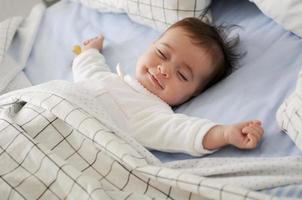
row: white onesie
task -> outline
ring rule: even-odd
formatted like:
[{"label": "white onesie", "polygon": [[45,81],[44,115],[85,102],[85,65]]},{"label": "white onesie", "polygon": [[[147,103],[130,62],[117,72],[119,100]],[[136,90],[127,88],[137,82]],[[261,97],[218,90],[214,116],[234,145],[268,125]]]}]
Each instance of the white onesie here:
[{"label": "white onesie", "polygon": [[95,49],[90,49],[85,51],[76,57],[73,62],[73,69],[74,81],[89,81],[89,79],[97,79],[100,84],[95,86],[107,91],[112,98],[112,100],[124,115],[127,124],[131,126],[131,130],[130,134],[139,142],[146,147],[150,149],[154,149],[167,152],[181,152],[190,154],[194,156],[199,156],[204,154],[214,152],[203,149],[202,142],[205,135],[215,124],[209,120],[192,117],[182,114],[174,113],[170,106],[163,101],[158,97],[147,90],[135,79],[128,75],[116,74],[111,72],[105,62],[105,58]]}]

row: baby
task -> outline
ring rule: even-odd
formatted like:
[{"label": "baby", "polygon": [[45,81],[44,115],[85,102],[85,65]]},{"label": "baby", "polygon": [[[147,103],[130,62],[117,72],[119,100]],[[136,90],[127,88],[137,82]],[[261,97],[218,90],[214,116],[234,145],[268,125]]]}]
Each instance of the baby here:
[{"label": "baby", "polygon": [[104,37],[101,35],[83,42],[83,52],[73,60],[74,81],[88,81],[94,79],[99,81],[99,85],[94,86],[102,88],[110,93],[112,100],[125,116],[127,122],[133,129],[132,136],[147,148],[170,152],[182,152],[197,156],[212,152],[226,145],[233,145],[242,149],[251,149],[256,147],[264,132],[260,121],[252,120],[228,125],[216,124],[211,121],[172,112],[171,106],[179,105],[199,94],[204,90],[223,78],[232,66],[234,55],[217,28],[203,22],[197,18],[186,18],[169,27],[142,55],[137,61],[135,78],[121,73],[119,68],[117,74],[111,72],[105,62],[105,58],[99,52],[103,47]]}]

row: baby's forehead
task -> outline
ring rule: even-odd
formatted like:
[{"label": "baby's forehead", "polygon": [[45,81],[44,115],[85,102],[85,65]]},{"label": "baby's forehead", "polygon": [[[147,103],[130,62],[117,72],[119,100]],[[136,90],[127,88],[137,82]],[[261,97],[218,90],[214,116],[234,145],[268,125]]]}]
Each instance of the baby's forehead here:
[{"label": "baby's forehead", "polygon": [[[179,28],[171,28],[173,29],[169,29],[160,35],[159,37],[155,42],[166,45],[166,46],[179,47],[179,45],[193,46],[199,47],[198,46],[196,42],[194,42],[194,37],[193,37],[187,32]],[[180,46],[181,48],[183,47],[181,46]]]},{"label": "baby's forehead", "polygon": [[156,41],[160,43],[163,42],[172,43],[169,45],[176,46],[178,45],[172,45],[175,44],[184,43],[185,41],[186,45],[189,45],[195,47],[202,51],[208,51],[215,46],[215,42],[208,38],[204,36],[200,35],[195,35],[195,33],[189,31],[181,27],[176,27],[169,29],[162,33]]},{"label": "baby's forehead", "polygon": [[201,54],[208,54],[207,56],[213,57],[214,56],[212,51],[211,51],[209,46],[205,43],[200,43],[200,41],[196,40],[194,36],[192,36],[188,33],[182,30],[179,30],[175,28],[172,30],[168,30],[161,35],[154,43],[154,44],[162,46],[173,51],[174,50],[179,50],[187,52],[189,52],[193,50]]}]

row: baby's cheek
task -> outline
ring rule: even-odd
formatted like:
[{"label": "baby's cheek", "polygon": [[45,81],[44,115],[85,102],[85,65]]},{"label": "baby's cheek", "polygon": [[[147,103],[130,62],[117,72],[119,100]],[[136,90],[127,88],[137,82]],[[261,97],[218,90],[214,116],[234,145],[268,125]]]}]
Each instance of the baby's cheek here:
[{"label": "baby's cheek", "polygon": [[182,103],[185,101],[186,101],[191,98],[191,97],[195,95],[195,90],[191,88],[183,88],[179,94],[179,98],[181,98],[183,102]]},{"label": "baby's cheek", "polygon": [[188,98],[188,95],[183,90],[175,89],[176,90],[172,90],[170,95],[168,96],[171,98],[169,98],[172,103],[173,101],[173,104],[181,104],[185,102]]}]

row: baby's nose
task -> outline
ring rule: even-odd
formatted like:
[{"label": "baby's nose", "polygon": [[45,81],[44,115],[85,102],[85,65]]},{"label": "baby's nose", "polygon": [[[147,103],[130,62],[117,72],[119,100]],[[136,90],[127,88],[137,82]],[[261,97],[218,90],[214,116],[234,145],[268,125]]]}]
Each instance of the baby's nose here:
[{"label": "baby's nose", "polygon": [[169,78],[170,74],[168,67],[166,65],[160,64],[161,65],[157,65],[159,66],[157,67],[159,72],[161,73],[161,76],[162,74],[165,78]]}]

